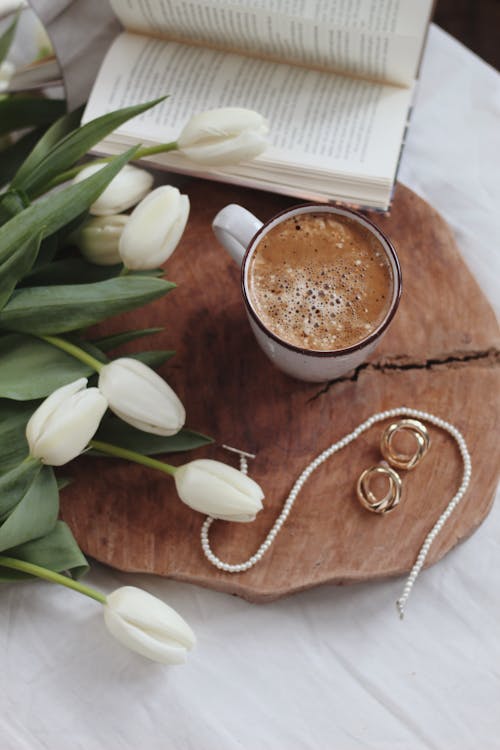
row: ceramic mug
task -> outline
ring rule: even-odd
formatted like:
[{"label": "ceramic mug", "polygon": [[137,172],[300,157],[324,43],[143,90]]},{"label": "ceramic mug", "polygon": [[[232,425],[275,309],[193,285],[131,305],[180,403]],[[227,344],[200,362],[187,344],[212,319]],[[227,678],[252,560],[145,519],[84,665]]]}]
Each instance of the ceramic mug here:
[{"label": "ceramic mug", "polygon": [[[369,356],[386,330],[397,309],[401,293],[401,273],[399,261],[393,246],[381,230],[365,217],[349,209],[321,204],[306,204],[287,209],[264,223],[243,207],[231,203],[219,212],[212,223],[213,230],[218,240],[241,267],[241,285],[243,299],[250,324],[259,345],[275,366],[289,375],[303,381],[318,382],[335,379],[344,375],[358,366]],[[273,227],[289,218],[310,212],[335,214],[348,217],[364,226],[376,237],[386,254],[392,273],[392,297],[385,317],[376,329],[365,338],[349,347],[323,351],[314,350],[298,347],[281,339],[266,327],[253,308],[248,291],[247,271],[254,251],[263,238]]]}]

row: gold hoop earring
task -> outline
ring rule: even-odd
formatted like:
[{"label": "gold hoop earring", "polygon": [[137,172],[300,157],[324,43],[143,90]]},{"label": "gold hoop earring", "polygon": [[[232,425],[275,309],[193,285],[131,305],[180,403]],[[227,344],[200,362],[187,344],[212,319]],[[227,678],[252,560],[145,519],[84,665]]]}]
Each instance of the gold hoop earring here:
[{"label": "gold hoop earring", "polygon": [[[372,512],[380,514],[385,514],[396,508],[400,501],[401,497],[402,482],[400,476],[391,467],[384,465],[378,465],[370,467],[362,472],[358,480],[356,489],[358,498],[363,507]],[[381,499],[377,499],[370,487],[370,479],[375,475],[382,475],[387,477],[389,481],[389,489],[385,496]]]},{"label": "gold hoop earring", "polygon": [[[423,423],[414,419],[403,419],[390,425],[385,429],[381,439],[380,449],[383,456],[390,465],[403,470],[411,470],[417,466],[426,454],[430,446],[430,440],[428,431]],[[410,455],[399,452],[394,448],[393,439],[399,431],[405,431],[410,433],[416,442],[416,450]]]}]

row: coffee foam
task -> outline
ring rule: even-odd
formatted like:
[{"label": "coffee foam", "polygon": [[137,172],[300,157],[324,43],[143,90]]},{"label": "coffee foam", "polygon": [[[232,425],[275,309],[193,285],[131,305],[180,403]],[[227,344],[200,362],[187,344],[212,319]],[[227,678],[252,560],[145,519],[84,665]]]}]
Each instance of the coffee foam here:
[{"label": "coffee foam", "polygon": [[332,350],[349,346],[367,337],[381,322],[387,312],[392,282],[390,269],[384,250],[373,234],[356,222],[338,215],[308,214],[287,219],[275,227],[262,239],[251,260],[248,278],[248,289],[254,309],[266,327],[281,339],[300,347],[319,350]]}]

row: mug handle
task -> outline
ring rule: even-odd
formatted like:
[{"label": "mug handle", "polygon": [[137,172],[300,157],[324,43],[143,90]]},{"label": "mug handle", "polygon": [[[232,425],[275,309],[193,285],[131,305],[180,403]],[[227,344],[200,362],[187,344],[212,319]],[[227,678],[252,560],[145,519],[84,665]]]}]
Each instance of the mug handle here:
[{"label": "mug handle", "polygon": [[229,204],[217,214],[212,223],[212,228],[217,239],[231,256],[240,267],[246,250],[252,238],[255,234],[264,224],[246,209],[236,204]]}]

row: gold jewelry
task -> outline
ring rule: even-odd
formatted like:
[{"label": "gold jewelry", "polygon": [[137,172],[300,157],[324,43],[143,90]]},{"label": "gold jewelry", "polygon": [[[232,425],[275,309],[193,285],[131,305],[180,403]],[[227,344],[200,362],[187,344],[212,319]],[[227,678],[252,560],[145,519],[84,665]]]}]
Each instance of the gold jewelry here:
[{"label": "gold jewelry", "polygon": [[[364,508],[372,512],[383,514],[390,512],[398,505],[401,499],[402,483],[400,476],[389,464],[400,469],[411,470],[419,463],[428,451],[430,444],[429,434],[424,424],[416,419],[403,419],[388,426],[384,431],[382,435],[380,447],[382,454],[386,460],[377,466],[373,466],[365,470],[360,476],[357,483],[357,496]],[[394,448],[393,443],[394,436],[401,430],[409,431],[416,442],[416,450],[410,455],[399,452]],[[377,499],[369,486],[371,478],[376,474],[386,476],[389,481],[389,488],[385,496],[381,499]]]},{"label": "gold jewelry", "polygon": [[[403,419],[388,426],[384,431],[381,440],[380,449],[384,457],[389,464],[403,470],[412,470],[424,458],[430,446],[430,440],[428,431],[424,424],[418,420],[414,419]],[[393,445],[393,440],[395,436],[400,431],[407,431],[412,435],[416,442],[416,451],[411,455],[401,453],[396,450]]]},{"label": "gold jewelry", "polygon": [[[362,505],[369,511],[380,514],[385,514],[391,511],[399,504],[401,497],[402,480],[395,470],[386,465],[381,464],[370,467],[362,472],[358,480],[356,489],[358,498]],[[389,481],[389,488],[385,496],[379,501],[370,488],[370,480],[372,476],[377,474],[386,476]]]}]

